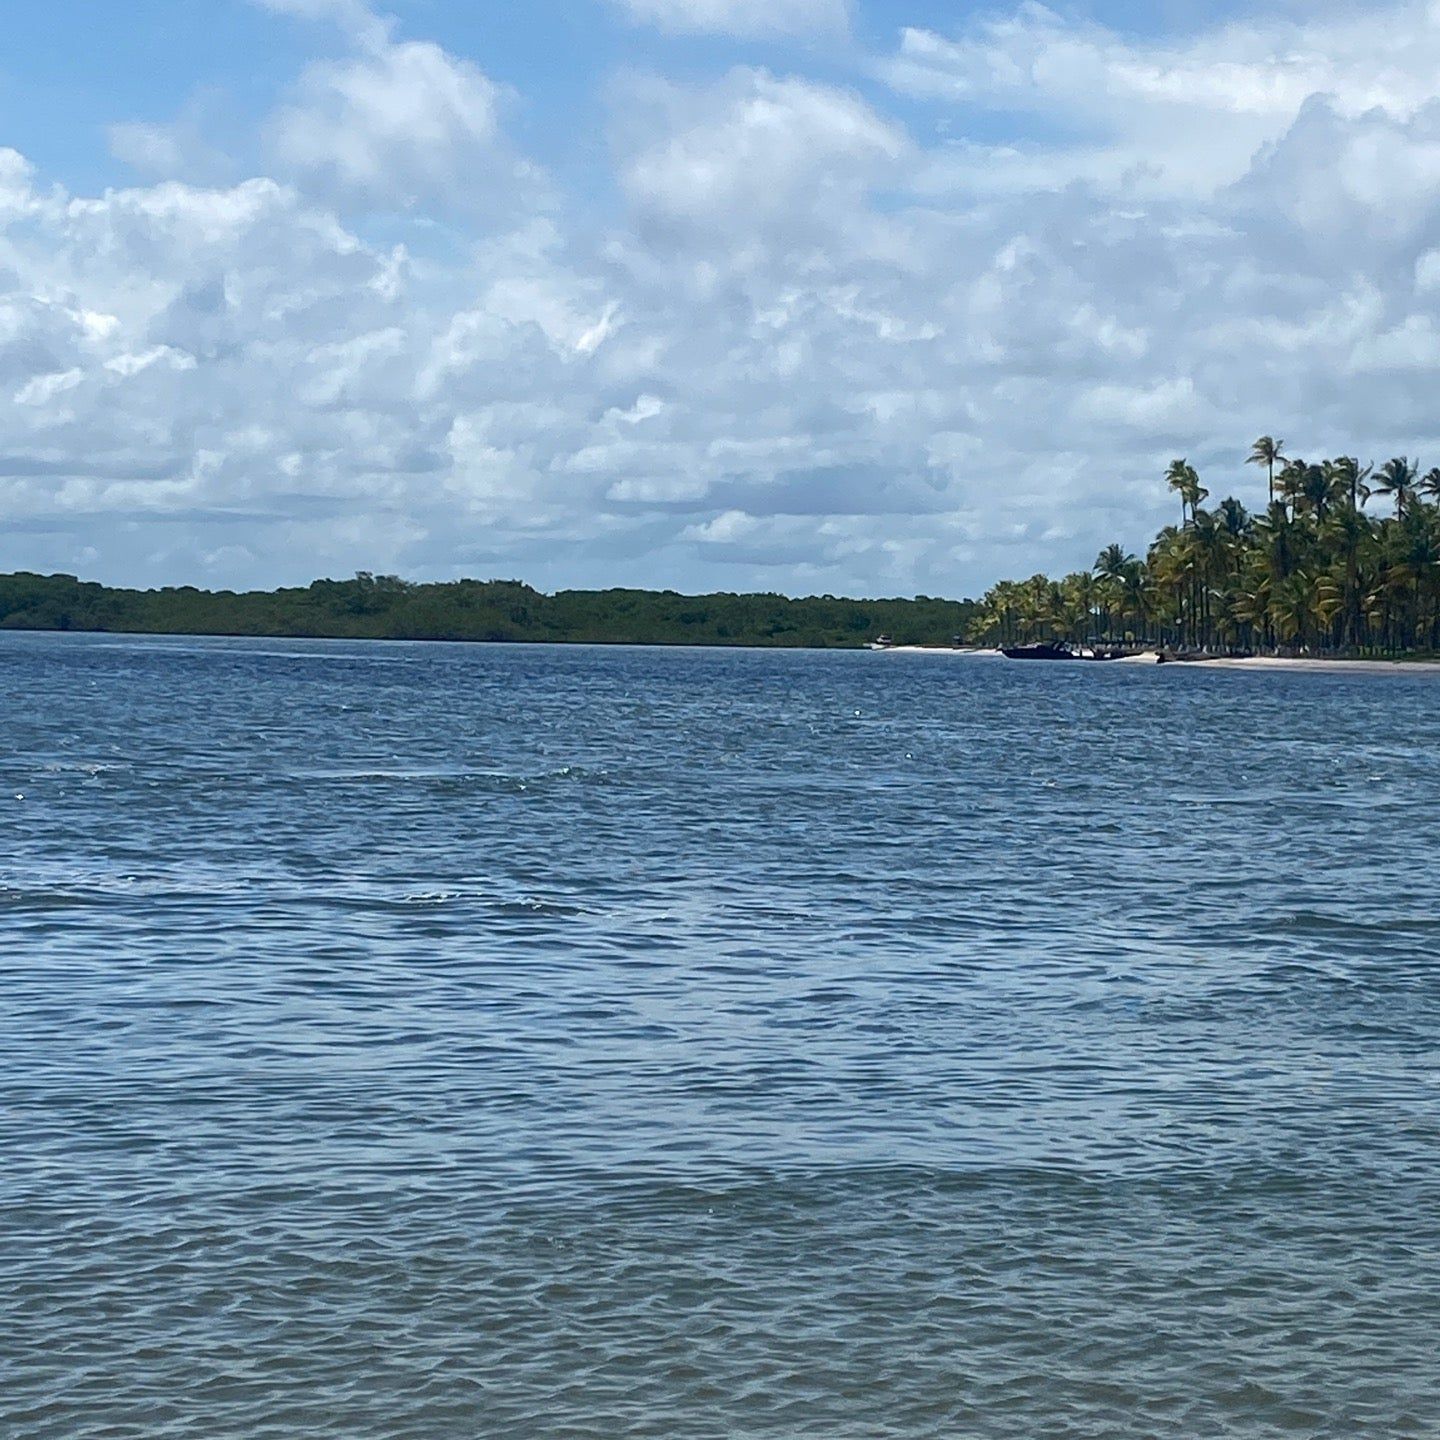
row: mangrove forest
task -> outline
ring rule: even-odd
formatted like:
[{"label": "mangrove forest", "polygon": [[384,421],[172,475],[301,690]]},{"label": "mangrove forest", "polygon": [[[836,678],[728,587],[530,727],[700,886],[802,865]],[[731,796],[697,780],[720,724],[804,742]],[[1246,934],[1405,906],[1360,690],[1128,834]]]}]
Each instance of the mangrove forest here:
[{"label": "mangrove forest", "polygon": [[365,573],[343,580],[322,579],[304,587],[242,592],[179,587],[145,590],[112,588],[66,575],[0,574],[0,628],[170,634],[378,639],[857,648],[884,632],[898,643],[949,644],[968,635],[976,610],[974,602],[926,598],[865,601],[824,596],[796,599],[777,594],[683,594],[629,589],[575,590],[546,594],[517,581],[462,580],[429,584]]}]

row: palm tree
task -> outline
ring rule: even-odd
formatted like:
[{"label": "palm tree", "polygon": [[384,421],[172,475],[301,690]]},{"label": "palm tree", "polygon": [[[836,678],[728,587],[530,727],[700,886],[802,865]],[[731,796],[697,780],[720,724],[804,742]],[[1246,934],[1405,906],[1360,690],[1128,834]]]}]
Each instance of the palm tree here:
[{"label": "palm tree", "polygon": [[1260,437],[1253,443],[1251,453],[1245,463],[1264,464],[1267,468],[1269,491],[1269,502],[1273,503],[1275,497],[1274,482],[1274,473],[1276,464],[1284,461],[1286,457],[1281,453],[1281,448],[1285,442],[1266,435]]},{"label": "palm tree", "polygon": [[1402,456],[1387,461],[1376,474],[1372,493],[1395,496],[1396,518],[1403,518],[1414,490],[1419,465]]},{"label": "palm tree", "polygon": [[1288,506],[1292,516],[1298,514],[1304,489],[1305,477],[1309,468],[1304,460],[1292,459],[1286,461],[1281,471],[1275,488],[1281,503]]},{"label": "palm tree", "polygon": [[1197,641],[1203,646],[1208,646],[1213,638],[1213,599],[1215,581],[1223,579],[1229,556],[1230,536],[1211,511],[1198,510],[1192,520],[1193,548],[1196,570],[1195,582],[1192,593],[1192,606],[1198,625]]},{"label": "palm tree", "polygon": [[1181,504],[1181,522],[1183,527],[1186,520],[1187,495],[1189,486],[1187,473],[1189,467],[1186,461],[1177,458],[1171,462],[1166,475],[1168,488],[1179,495]]},{"label": "palm tree", "polygon": [[1228,607],[1230,616],[1244,635],[1249,635],[1252,644],[1257,630],[1262,637],[1268,635],[1271,594],[1271,580],[1258,552],[1251,552],[1247,559],[1247,563],[1231,595]]},{"label": "palm tree", "polygon": [[1423,642],[1433,647],[1436,627],[1434,612],[1437,582],[1440,577],[1440,542],[1431,514],[1422,507],[1407,509],[1403,518],[1389,528],[1387,556],[1387,580],[1398,594],[1403,596],[1408,629],[1401,642],[1413,646]]},{"label": "palm tree", "polygon": [[1331,468],[1338,485],[1348,497],[1351,509],[1357,509],[1371,494],[1365,483],[1373,469],[1373,465],[1360,466],[1357,458],[1352,456],[1341,456],[1327,463]]},{"label": "palm tree", "polygon": [[1217,520],[1221,527],[1233,540],[1238,541],[1247,537],[1253,529],[1253,520],[1241,502],[1231,496],[1221,501],[1216,511]]},{"label": "palm tree", "polygon": [[1432,501],[1440,503],[1440,467],[1431,467],[1418,482],[1416,488],[1420,494],[1428,496]]},{"label": "palm tree", "polygon": [[1015,643],[1018,636],[1019,597],[1017,585],[1012,581],[1000,581],[990,590],[984,599],[982,625],[985,636],[1002,645]]},{"label": "palm tree", "polygon": [[1112,543],[1100,552],[1093,567],[1093,573],[1100,582],[1099,597],[1103,609],[1105,630],[1108,636],[1113,633],[1112,606],[1118,606],[1123,613],[1126,580],[1130,569],[1138,563],[1135,556],[1129,554],[1118,544]]},{"label": "palm tree", "polygon": [[1364,612],[1365,582],[1362,569],[1362,556],[1371,536],[1372,522],[1354,504],[1338,506],[1327,519],[1321,539],[1335,559],[1335,567],[1341,581],[1342,612],[1344,617],[1340,643],[1344,646],[1353,649],[1359,646]]},{"label": "palm tree", "polygon": [[1100,552],[1092,568],[1095,574],[1101,579],[1118,580],[1122,578],[1125,567],[1136,558],[1127,554],[1121,545],[1113,542]]},{"label": "palm tree", "polygon": [[1209,492],[1203,488],[1196,470],[1185,459],[1174,459],[1168,469],[1166,478],[1169,488],[1180,495],[1182,512],[1182,527],[1185,523],[1187,506],[1192,519],[1200,501],[1207,497]]},{"label": "palm tree", "polygon": [[1079,571],[1066,576],[1061,583],[1058,609],[1068,637],[1073,640],[1088,641],[1093,639],[1097,615],[1097,603],[1100,597],[1095,575],[1088,571]]},{"label": "palm tree", "polygon": [[1198,618],[1195,600],[1201,559],[1198,541],[1193,527],[1187,523],[1183,528],[1165,527],[1157,537],[1148,557],[1148,566],[1160,604],[1161,631],[1166,620],[1174,621],[1176,642],[1182,645],[1198,641]]},{"label": "palm tree", "polygon": [[1328,578],[1311,576],[1302,571],[1295,571],[1275,588],[1271,602],[1271,613],[1279,639],[1295,642],[1300,649],[1308,649],[1313,630],[1328,626],[1339,606],[1338,592]]},{"label": "palm tree", "polygon": [[1233,497],[1228,497],[1220,502],[1213,515],[1215,558],[1211,580],[1212,616],[1218,631],[1223,631],[1228,641],[1237,638],[1236,625],[1232,602],[1239,583],[1241,568],[1253,541],[1254,521],[1241,503]]},{"label": "palm tree", "polygon": [[1297,567],[1303,546],[1303,533],[1281,500],[1275,501],[1258,527],[1261,552],[1265,557],[1274,580],[1283,579]]},{"label": "palm tree", "polygon": [[1123,610],[1136,620],[1136,638],[1143,643],[1148,638],[1149,620],[1154,608],[1152,604],[1153,587],[1152,580],[1145,562],[1132,556],[1127,564],[1122,578]]},{"label": "palm tree", "polygon": [[1295,480],[1294,502],[1297,508],[1315,516],[1317,520],[1323,518],[1331,493],[1331,477],[1322,465],[1308,464],[1301,468]]}]

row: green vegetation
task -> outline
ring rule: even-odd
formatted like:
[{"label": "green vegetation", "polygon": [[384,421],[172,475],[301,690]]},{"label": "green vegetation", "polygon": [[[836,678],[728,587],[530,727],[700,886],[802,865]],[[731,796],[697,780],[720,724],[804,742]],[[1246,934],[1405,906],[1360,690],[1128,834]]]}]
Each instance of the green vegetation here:
[{"label": "green vegetation", "polygon": [[[1265,467],[1271,498],[1264,516],[1254,517],[1234,498],[1204,509],[1208,493],[1193,466],[1177,458],[1165,477],[1180,502],[1181,524],[1163,529],[1142,559],[1113,544],[1101,552],[1091,572],[997,584],[983,598],[970,638],[1000,644],[1050,639],[1096,640],[1203,650],[1240,650],[1347,655],[1416,653],[1440,651],[1440,467],[1424,473],[1408,457],[1393,458],[1376,470],[1347,455],[1314,463],[1284,456],[1283,443],[1265,435],[1254,443],[1248,462]],[[1381,517],[1366,513],[1366,502],[1380,496],[1393,505],[1393,514]]]},{"label": "green vegetation", "polygon": [[210,592],[188,587],[143,591],[110,588],[68,575],[0,575],[0,628],[263,636],[606,643],[856,647],[884,633],[899,643],[945,644],[966,632],[975,612],[974,602],[931,599],[861,601],[824,596],[794,600],[777,594],[716,594],[695,596],[636,590],[567,591],[548,596],[516,581],[463,581],[415,585],[394,577],[363,574],[346,581],[318,580],[307,587],[264,592]]}]

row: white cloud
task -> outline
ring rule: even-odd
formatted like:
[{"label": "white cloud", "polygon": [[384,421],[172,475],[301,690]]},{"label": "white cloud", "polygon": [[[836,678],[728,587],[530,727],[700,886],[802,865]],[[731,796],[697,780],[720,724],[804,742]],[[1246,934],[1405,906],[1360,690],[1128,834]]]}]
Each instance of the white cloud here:
[{"label": "white cloud", "polygon": [[762,37],[843,34],[849,26],[849,0],[615,0],[632,20],[657,26],[671,32],[711,33],[753,38]]},{"label": "white cloud", "polygon": [[[1427,92],[1440,26],[1419,6],[1212,29],[1181,41],[1135,40],[1029,7],[947,37],[907,34],[886,72],[910,97],[904,115],[829,79],[744,67],[702,82],[653,81],[615,94],[613,166],[571,208],[551,203],[505,130],[503,92],[478,65],[397,34],[362,7],[283,0],[283,8],[340,23],[341,56],[306,71],[274,120],[267,176],[206,185],[169,178],[95,195],[70,195],[0,149],[0,491],[8,518],[0,564],[89,570],[113,579],[255,583],[360,569],[519,574],[545,584],[615,582],[899,593],[973,591],[997,575],[1085,563],[1112,537],[1136,547],[1172,510],[1160,476],[1175,453],[1199,463],[1213,493],[1264,491],[1242,454],[1255,433],[1281,433],[1303,452],[1440,455],[1431,384],[1440,349],[1440,106]],[[191,169],[190,153],[127,131],[153,167]],[[947,121],[952,140],[926,140],[925,120]],[[227,157],[239,175],[264,157]]]},{"label": "white cloud", "polygon": [[79,385],[84,380],[84,371],[77,367],[63,371],[33,376],[16,391],[14,399],[17,405],[36,406],[50,404],[59,396]]},{"label": "white cloud", "polygon": [[689,526],[683,533],[684,538],[696,540],[702,543],[731,545],[736,541],[750,539],[761,527],[761,523],[741,510],[728,510],[702,523]]},{"label": "white cloud", "polygon": [[11,148],[0,146],[0,205],[4,205],[11,214],[16,213],[29,194],[33,178],[33,168],[26,158]]},{"label": "white cloud", "polygon": [[282,170],[313,190],[371,209],[406,208],[427,202],[447,208],[475,210],[510,204],[515,190],[536,178],[503,141],[499,121],[500,89],[480,69],[425,41],[376,44],[347,59],[313,64],[301,78],[295,98],[274,116],[268,128],[273,152]]},{"label": "white cloud", "polygon": [[827,86],[750,70],[736,70],[720,85],[701,93],[672,90],[657,93],[639,148],[622,168],[621,182],[643,218],[652,223],[713,232],[723,244],[743,232],[775,222],[789,226],[805,217],[829,226],[863,213],[866,195],[889,180],[910,153],[904,128],[878,114],[856,95]]},{"label": "white cloud", "polygon": [[903,30],[898,51],[880,67],[881,76],[906,94],[980,109],[1031,112],[1062,136],[1059,142],[961,146],[947,160],[958,184],[994,187],[1018,168],[1021,180],[1057,186],[1079,179],[1175,193],[1208,192],[1243,177],[1260,147],[1279,140],[1308,101],[1321,96],[1348,121],[1376,109],[1407,119],[1431,101],[1440,57],[1440,8],[1424,3],[1344,11],[1303,21],[1269,17],[1221,26],[1183,39],[1132,40],[1097,25],[1076,22],[1027,0],[1012,12],[975,20],[955,38],[914,27]]}]

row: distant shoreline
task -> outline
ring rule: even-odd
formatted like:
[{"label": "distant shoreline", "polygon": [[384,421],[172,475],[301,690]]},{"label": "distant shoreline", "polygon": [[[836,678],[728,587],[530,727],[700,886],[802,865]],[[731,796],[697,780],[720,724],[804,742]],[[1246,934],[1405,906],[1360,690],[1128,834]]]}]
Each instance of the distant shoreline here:
[{"label": "distant shoreline", "polygon": [[[877,646],[870,642],[850,644],[777,642],[758,640],[694,640],[495,638],[470,636],[335,634],[273,630],[237,632],[214,629],[157,629],[0,624],[0,634],[99,636],[127,639],[419,644],[447,645],[546,646],[556,648],[636,648],[666,650],[759,650],[771,652],[890,654],[986,660],[1006,660],[999,648],[934,644],[901,644]],[[1440,658],[1393,659],[1256,655],[1258,656],[1172,659],[1164,668],[1290,673],[1440,674]],[[1102,661],[1105,666],[1158,666],[1158,653],[1152,650]]]},{"label": "distant shoreline", "polygon": [[[0,573],[0,631],[241,639],[637,646],[672,648],[836,650],[999,658],[998,647],[966,642],[977,633],[977,603],[929,597],[859,600],[831,595],[792,597],[774,593],[684,593],[619,589],[542,593],[520,582],[468,580],[422,583],[364,573],[347,580],[318,580],[307,586],[266,591],[208,591],[186,586],[139,590],[109,587],[65,574]],[[1392,658],[1260,654],[1248,659],[1180,659],[1166,640],[1166,657],[1205,668],[1293,671],[1414,673],[1440,669],[1440,660],[1432,652]],[[1156,663],[1152,640],[1147,651],[1102,662],[1108,664]]]}]

